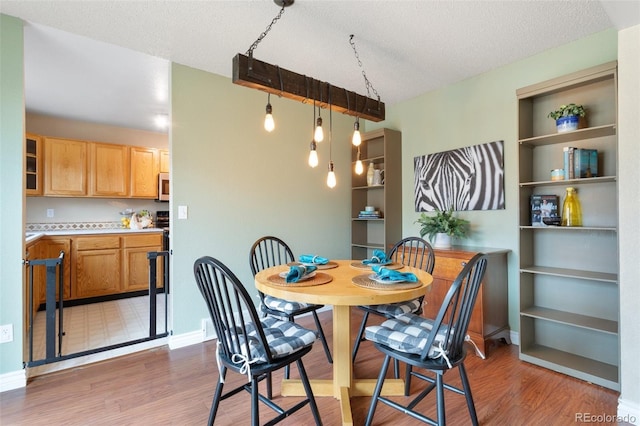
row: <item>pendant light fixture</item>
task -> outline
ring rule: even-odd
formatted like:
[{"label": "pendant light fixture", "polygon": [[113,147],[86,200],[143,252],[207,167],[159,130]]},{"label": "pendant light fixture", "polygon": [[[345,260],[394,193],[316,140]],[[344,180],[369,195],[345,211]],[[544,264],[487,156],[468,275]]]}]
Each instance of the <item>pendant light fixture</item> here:
[{"label": "pendant light fixture", "polygon": [[[315,139],[315,135],[310,144],[310,150],[309,154],[308,161],[309,166],[313,168],[317,167],[318,163],[317,147]],[[315,110],[316,112],[315,105],[315,99],[314,97],[313,113],[314,111],[313,125],[315,125],[316,121]]]},{"label": "pendant light fixture", "polygon": [[356,117],[356,121],[354,123],[354,130],[352,138],[352,143],[354,146],[359,147],[362,141],[361,139],[361,135],[359,129],[359,119],[360,118]]},{"label": "pendant light fixture", "polygon": [[334,170],[334,165],[332,159],[332,118],[331,101],[330,90],[329,92],[329,115],[330,120],[329,127],[329,139],[330,161],[328,166],[327,185],[330,188],[334,188],[337,182],[336,177]]},{"label": "pendant light fixture", "polygon": [[318,106],[318,117],[316,122],[316,126],[314,136],[314,140],[318,143],[322,142],[324,139],[324,134],[322,126],[321,110],[321,106],[320,105],[322,102],[322,91],[320,91],[320,103]]},{"label": "pendant light fixture", "polygon": [[266,113],[264,123],[264,127],[267,132],[271,132],[275,129],[275,125],[272,113],[272,106],[270,103],[270,92],[268,95],[268,102],[266,106]]},{"label": "pendant light fixture", "polygon": [[358,146],[357,156],[357,160],[355,166],[355,173],[359,175],[361,175],[362,174],[364,170],[363,168],[363,164],[360,157],[360,149]]}]

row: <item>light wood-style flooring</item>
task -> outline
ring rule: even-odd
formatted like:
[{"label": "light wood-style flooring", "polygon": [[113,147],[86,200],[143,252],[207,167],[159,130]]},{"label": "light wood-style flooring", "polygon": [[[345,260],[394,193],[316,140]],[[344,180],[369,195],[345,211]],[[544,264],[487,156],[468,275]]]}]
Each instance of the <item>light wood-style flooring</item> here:
[{"label": "light wood-style flooring", "polygon": [[[165,346],[97,363],[33,378],[28,387],[0,393],[0,422],[3,426],[20,425],[205,425],[218,374],[215,359],[215,341],[208,342],[171,351]],[[517,346],[498,343],[489,349],[486,360],[479,359],[471,350],[466,362],[480,425],[561,425],[580,424],[576,417],[584,414],[616,416],[618,393],[595,385],[519,361]],[[249,394],[243,392],[223,402],[215,425],[247,425],[250,420]],[[361,345],[355,369],[357,377],[376,377],[383,359],[368,341]],[[331,372],[320,343],[316,342],[312,352],[304,359],[308,374],[315,378],[330,378]],[[452,425],[470,424],[464,397],[446,392],[447,422]],[[374,425],[412,425],[421,423],[379,403],[374,420]],[[331,397],[316,397],[324,425],[340,425],[339,402]],[[370,397],[352,398],[353,418],[356,425],[363,425],[369,405]],[[314,423],[307,406],[280,424],[289,425],[309,425]],[[294,397],[280,397],[278,382],[283,377],[281,373],[274,377],[274,396],[285,405],[294,404]],[[329,341],[331,341],[331,312],[321,312],[320,316]],[[419,406],[434,416],[435,395],[426,398]],[[228,373],[227,386],[239,385],[246,377]],[[272,417],[272,412],[261,404],[261,423]],[[444,376],[453,383],[460,384],[456,370]],[[359,312],[354,310],[352,327],[356,328],[361,317]],[[299,319],[301,324],[312,328],[312,318]],[[413,394],[418,391],[419,381],[415,379],[411,383]],[[295,365],[292,369],[292,377],[298,376]]]}]

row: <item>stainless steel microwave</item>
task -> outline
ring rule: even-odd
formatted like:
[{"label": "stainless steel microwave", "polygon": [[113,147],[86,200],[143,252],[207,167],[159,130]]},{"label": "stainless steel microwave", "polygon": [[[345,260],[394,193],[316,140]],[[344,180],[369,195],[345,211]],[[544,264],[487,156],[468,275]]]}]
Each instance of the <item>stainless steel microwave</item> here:
[{"label": "stainless steel microwave", "polygon": [[159,173],[158,178],[158,201],[169,201],[170,193],[170,180],[169,173]]}]

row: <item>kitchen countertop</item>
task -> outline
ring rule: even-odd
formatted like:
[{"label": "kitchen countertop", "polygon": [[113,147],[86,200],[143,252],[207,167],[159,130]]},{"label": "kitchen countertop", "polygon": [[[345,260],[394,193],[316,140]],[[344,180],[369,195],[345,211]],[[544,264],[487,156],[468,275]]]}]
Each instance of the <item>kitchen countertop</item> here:
[{"label": "kitchen countertop", "polygon": [[109,229],[77,230],[58,230],[36,231],[29,231],[25,233],[25,241],[27,244],[35,241],[45,236],[60,236],[67,235],[71,236],[82,235],[94,235],[140,233],[159,233],[164,232],[162,228],[129,229],[127,228],[111,228]]}]

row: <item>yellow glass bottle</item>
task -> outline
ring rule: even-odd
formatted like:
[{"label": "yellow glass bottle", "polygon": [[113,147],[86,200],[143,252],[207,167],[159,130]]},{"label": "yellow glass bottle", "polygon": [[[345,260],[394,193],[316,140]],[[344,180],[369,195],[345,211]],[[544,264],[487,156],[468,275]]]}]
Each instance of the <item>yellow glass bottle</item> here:
[{"label": "yellow glass bottle", "polygon": [[577,195],[575,188],[571,187],[567,187],[565,197],[563,204],[562,213],[562,226],[577,227],[582,226],[582,215],[580,202]]}]

